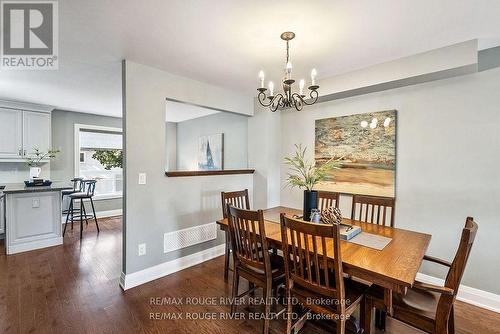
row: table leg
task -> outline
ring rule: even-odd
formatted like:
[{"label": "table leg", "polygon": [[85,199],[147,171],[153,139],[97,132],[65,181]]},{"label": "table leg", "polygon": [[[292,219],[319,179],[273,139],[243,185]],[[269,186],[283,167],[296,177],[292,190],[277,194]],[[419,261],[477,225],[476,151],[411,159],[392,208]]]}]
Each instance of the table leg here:
[{"label": "table leg", "polygon": [[393,314],[393,306],[392,302],[393,298],[393,291],[390,289],[386,289],[388,288],[384,289],[384,302],[386,307],[386,311],[388,315],[392,316]]}]

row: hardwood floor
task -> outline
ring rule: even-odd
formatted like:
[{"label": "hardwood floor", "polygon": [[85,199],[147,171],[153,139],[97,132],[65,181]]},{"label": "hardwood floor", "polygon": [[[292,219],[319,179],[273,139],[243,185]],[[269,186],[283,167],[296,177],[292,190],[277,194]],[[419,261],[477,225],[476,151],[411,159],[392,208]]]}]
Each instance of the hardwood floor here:
[{"label": "hardwood floor", "polygon": [[[0,246],[0,323],[0,333],[208,333],[261,333],[261,321],[244,319],[220,319],[221,315],[228,315],[229,305],[221,305],[219,298],[230,296],[230,284],[225,284],[223,278],[223,256],[127,291],[123,293],[118,284],[121,267],[121,217],[100,219],[101,234],[97,235],[95,225],[91,223],[85,231],[83,241],[79,241],[79,226],[72,230],[68,227],[64,245],[10,256],[6,256],[3,240]],[[458,302],[456,306],[457,333],[500,333],[500,315],[466,304]],[[388,320],[387,334],[420,333],[396,321]],[[321,323],[308,322],[302,333],[327,333]],[[217,305],[185,305],[189,299],[193,303],[199,297],[217,298]],[[246,306],[238,306],[238,311],[247,318],[250,312],[261,312],[261,305]],[[218,320],[187,320],[187,314],[213,314]],[[272,333],[283,333],[285,321],[274,319],[271,323]],[[170,305],[157,305],[164,298],[183,298],[183,305],[176,305],[171,301]],[[151,318],[167,315],[171,315],[171,320],[156,320]],[[174,319],[177,312],[182,315],[184,319]],[[256,297],[262,296],[258,291]]]}]

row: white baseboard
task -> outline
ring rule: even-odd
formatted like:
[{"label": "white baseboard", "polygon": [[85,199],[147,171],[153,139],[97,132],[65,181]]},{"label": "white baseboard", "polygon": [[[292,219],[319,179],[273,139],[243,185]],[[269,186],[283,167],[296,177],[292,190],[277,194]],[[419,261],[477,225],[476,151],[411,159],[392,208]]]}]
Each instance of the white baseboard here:
[{"label": "white baseboard", "polygon": [[224,254],[225,248],[225,243],[212,248],[164,263],[129,274],[124,274],[122,271],[120,278],[120,285],[124,291],[137,286],[174,273],[192,266],[196,265]]},{"label": "white baseboard", "polygon": [[[97,218],[104,218],[117,216],[121,216],[122,214],[122,209],[114,209],[116,210],[98,211],[96,213]],[[66,219],[66,214],[63,214],[62,219],[62,224],[64,224]]]},{"label": "white baseboard", "polygon": [[8,246],[7,247],[6,253],[9,255],[43,248],[61,245],[63,244],[63,237],[52,237],[54,238],[33,241],[16,245],[16,244]]},{"label": "white baseboard", "polygon": [[[457,299],[464,302],[495,312],[500,313],[500,295],[473,288],[467,286],[461,285],[458,292]],[[422,282],[427,283],[443,286],[445,281],[442,279],[420,273],[417,274],[417,279]]]},{"label": "white baseboard", "polygon": [[122,209],[117,209],[113,210],[101,211],[96,212],[96,216],[99,218],[104,218],[109,217],[118,216],[122,215]]}]

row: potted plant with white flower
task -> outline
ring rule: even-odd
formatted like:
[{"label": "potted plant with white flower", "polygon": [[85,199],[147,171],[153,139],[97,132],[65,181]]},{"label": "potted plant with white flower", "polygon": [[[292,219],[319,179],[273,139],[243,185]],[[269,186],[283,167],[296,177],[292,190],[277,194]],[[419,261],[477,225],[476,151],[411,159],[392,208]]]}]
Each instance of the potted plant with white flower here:
[{"label": "potted plant with white flower", "polygon": [[38,178],[41,172],[41,168],[40,167],[42,163],[47,161],[56,157],[60,150],[50,149],[46,152],[42,151],[35,147],[33,153],[25,157],[25,162],[30,168],[30,179]]},{"label": "potted plant with white flower", "polygon": [[292,188],[296,187],[304,190],[303,215],[304,220],[309,221],[310,219],[311,210],[317,208],[318,192],[314,189],[315,185],[324,180],[328,175],[331,179],[332,175],[327,174],[333,169],[340,169],[342,164],[339,159],[332,158],[321,166],[317,167],[314,161],[308,160],[306,158],[307,147],[302,148],[302,144],[295,144],[296,151],[291,157],[285,157],[284,162],[290,167],[290,171],[287,175],[286,184]]}]

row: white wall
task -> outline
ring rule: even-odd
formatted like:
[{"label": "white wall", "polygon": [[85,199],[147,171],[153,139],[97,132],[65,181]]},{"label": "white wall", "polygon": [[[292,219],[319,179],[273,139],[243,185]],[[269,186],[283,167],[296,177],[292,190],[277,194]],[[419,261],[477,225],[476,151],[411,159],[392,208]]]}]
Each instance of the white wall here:
[{"label": "white wall", "polygon": [[[0,162],[0,185],[3,185],[7,183],[21,183],[25,180],[29,180],[29,167],[23,162]],[[39,177],[50,179],[51,176],[50,171],[50,163],[46,163],[41,166],[42,171]]]},{"label": "white wall", "polygon": [[[248,115],[253,114],[253,101],[251,97],[193,80],[173,75],[154,68],[126,61],[125,66],[124,85],[125,159],[126,163],[125,176],[126,193],[124,223],[125,234],[124,243],[124,273],[129,274],[186,255],[207,249],[222,243],[222,234],[217,240],[165,254],[163,252],[163,233],[212,222],[221,217],[220,190],[228,191],[247,188],[253,193],[253,175],[236,175],[172,178],[165,177],[166,151],[165,99],[170,98],[181,101]],[[138,257],[138,247],[140,243],[147,243],[147,255]],[[138,185],[138,173],[147,173],[147,185]]]},{"label": "white wall", "polygon": [[[298,112],[281,112],[281,156],[291,154],[295,142],[307,145],[311,158],[314,150],[315,119],[392,109],[398,110],[397,122],[396,226],[432,234],[432,239],[428,254],[451,260],[457,247],[466,216],[473,216],[479,224],[479,230],[463,281],[465,285],[498,294],[500,290],[498,279],[500,272],[500,227],[498,211],[500,203],[500,68],[454,78],[318,104]],[[281,193],[281,205],[301,208],[302,195],[300,191],[283,189]],[[342,197],[341,209],[345,217],[350,215],[350,198]],[[435,276],[441,276],[443,272],[427,265],[422,272]],[[282,184],[287,170],[282,165],[281,178]]]}]

